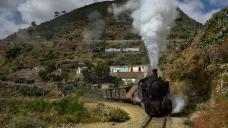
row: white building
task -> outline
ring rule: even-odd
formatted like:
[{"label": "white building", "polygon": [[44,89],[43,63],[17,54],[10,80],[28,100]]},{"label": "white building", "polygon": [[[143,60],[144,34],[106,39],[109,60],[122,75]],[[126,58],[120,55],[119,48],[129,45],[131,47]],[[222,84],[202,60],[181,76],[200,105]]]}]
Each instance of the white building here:
[{"label": "white building", "polygon": [[126,52],[140,52],[140,49],[138,48],[123,48],[123,51]]},{"label": "white building", "polygon": [[133,66],[110,66],[110,75],[118,77],[122,79],[125,85],[133,84],[137,82],[137,80],[141,79],[147,75],[149,70],[147,69],[149,69],[149,65],[135,65]]},{"label": "white building", "polygon": [[119,48],[105,48],[105,52],[121,52],[121,49]]},{"label": "white building", "polygon": [[85,69],[88,67],[78,67],[76,71],[77,76],[78,75],[81,75],[84,68]]},{"label": "white building", "polygon": [[129,66],[128,70],[129,69],[128,73],[129,72],[147,72],[148,70],[148,65],[138,65],[136,66]]},{"label": "white building", "polygon": [[121,72],[124,73],[122,72],[128,73],[126,72],[130,73],[128,72],[134,72],[138,73],[139,72],[144,72],[142,73],[147,72],[148,72],[148,70],[149,66],[147,65],[137,65],[133,66],[110,66],[110,72],[112,73],[116,73]]}]

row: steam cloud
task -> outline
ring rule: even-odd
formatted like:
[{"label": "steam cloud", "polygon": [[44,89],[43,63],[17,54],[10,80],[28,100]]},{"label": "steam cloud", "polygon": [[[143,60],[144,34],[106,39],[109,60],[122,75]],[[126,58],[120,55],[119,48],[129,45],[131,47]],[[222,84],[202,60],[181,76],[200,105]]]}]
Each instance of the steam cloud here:
[{"label": "steam cloud", "polygon": [[121,6],[113,5],[113,10],[112,10],[115,15],[117,15],[123,12],[124,11],[129,11],[131,12],[131,16],[133,19],[133,26],[137,32],[141,35],[142,39],[143,40],[148,51],[150,62],[152,68],[157,68],[158,62],[160,57],[160,53],[165,50],[167,42],[167,38],[170,32],[171,27],[174,25],[174,22],[178,14],[177,10],[178,4],[177,0],[129,0],[127,3]]},{"label": "steam cloud", "polygon": [[88,14],[88,20],[94,23],[93,24],[93,25],[87,29],[85,29],[83,33],[84,39],[88,41],[91,40],[97,40],[101,37],[103,32],[104,32],[106,25],[105,21],[102,18],[101,20],[101,15],[98,11],[94,11]]},{"label": "steam cloud", "polygon": [[173,107],[172,113],[174,114],[181,113],[183,110],[186,104],[186,98],[185,98],[181,96],[176,96],[172,98],[172,106],[173,104],[172,109]]}]

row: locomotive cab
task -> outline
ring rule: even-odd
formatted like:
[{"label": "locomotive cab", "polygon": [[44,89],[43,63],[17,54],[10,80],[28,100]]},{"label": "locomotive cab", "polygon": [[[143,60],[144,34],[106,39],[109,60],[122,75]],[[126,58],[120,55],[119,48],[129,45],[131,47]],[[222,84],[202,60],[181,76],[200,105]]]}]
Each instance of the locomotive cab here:
[{"label": "locomotive cab", "polygon": [[149,76],[139,81],[138,85],[139,91],[139,97],[141,101],[141,103],[145,110],[148,115],[152,117],[161,117],[169,114],[172,110],[172,103],[170,99],[169,98],[170,93],[169,88],[169,82],[162,80],[161,77],[158,77],[157,70],[158,69],[154,69],[153,71],[153,75],[151,76]]}]

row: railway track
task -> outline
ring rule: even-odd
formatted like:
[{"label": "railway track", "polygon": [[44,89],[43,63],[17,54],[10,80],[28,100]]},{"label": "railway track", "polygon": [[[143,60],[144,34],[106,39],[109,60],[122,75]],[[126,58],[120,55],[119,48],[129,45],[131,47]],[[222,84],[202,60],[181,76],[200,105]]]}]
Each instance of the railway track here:
[{"label": "railway track", "polygon": [[159,117],[161,118],[154,117],[150,117],[148,116],[144,122],[142,128],[148,128],[146,127],[151,128],[167,128],[167,118],[169,117]]}]

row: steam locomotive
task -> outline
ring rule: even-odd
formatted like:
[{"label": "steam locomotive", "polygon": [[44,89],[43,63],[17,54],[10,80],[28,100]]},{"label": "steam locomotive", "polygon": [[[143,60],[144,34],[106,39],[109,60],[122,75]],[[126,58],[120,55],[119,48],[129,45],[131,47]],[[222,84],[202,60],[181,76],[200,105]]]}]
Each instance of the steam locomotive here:
[{"label": "steam locomotive", "polygon": [[158,69],[154,69],[153,72],[153,76],[149,76],[139,81],[138,86],[138,94],[141,101],[141,103],[144,108],[146,113],[151,117],[160,117],[165,116],[170,113],[171,113],[172,109],[172,102],[170,98],[169,83],[169,82],[162,80],[161,77],[158,77],[157,70]]},{"label": "steam locomotive", "polygon": [[157,69],[153,69],[153,75],[147,77],[143,79],[138,82],[138,85],[131,87],[132,86],[118,87],[110,88],[103,90],[104,97],[107,99],[116,100],[120,100],[134,103],[138,103],[141,104],[147,114],[151,117],[162,117],[168,115],[172,110],[172,102],[169,97],[170,95],[169,86],[169,82],[166,81],[161,79],[161,77],[158,77]]}]

